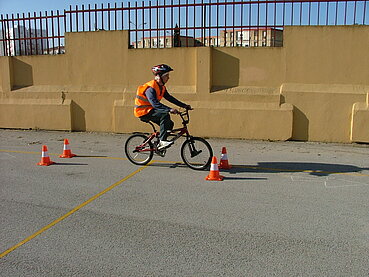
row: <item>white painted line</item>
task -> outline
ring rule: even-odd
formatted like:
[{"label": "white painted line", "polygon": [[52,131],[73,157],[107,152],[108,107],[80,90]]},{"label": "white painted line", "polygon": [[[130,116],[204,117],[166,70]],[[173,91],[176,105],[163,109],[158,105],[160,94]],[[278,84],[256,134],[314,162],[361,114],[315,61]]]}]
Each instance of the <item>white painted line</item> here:
[{"label": "white painted line", "polygon": [[1,153],[2,155],[1,154],[0,159],[8,159],[8,157],[4,157],[6,154],[6,156],[10,156],[12,158],[17,158],[15,156],[8,153]]}]

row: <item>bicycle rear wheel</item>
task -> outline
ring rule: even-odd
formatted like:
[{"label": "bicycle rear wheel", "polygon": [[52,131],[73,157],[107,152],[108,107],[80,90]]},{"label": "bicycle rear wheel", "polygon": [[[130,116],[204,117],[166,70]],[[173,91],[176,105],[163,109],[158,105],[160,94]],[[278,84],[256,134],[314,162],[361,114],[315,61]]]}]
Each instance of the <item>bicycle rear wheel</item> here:
[{"label": "bicycle rear wheel", "polygon": [[153,145],[151,141],[148,141],[148,137],[146,135],[142,134],[132,134],[127,140],[125,144],[125,153],[128,159],[133,163],[137,165],[145,165],[151,161],[153,157]]},{"label": "bicycle rear wheel", "polygon": [[210,165],[213,154],[212,149],[210,145],[205,139],[198,137],[193,137],[183,142],[181,149],[181,156],[183,161],[186,165],[192,169],[197,170],[202,170],[207,169]]}]

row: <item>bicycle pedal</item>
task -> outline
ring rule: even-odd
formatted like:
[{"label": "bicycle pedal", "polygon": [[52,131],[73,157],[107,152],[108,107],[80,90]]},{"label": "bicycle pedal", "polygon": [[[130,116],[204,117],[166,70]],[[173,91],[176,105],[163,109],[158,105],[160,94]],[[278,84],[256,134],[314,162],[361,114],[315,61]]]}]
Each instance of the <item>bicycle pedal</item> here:
[{"label": "bicycle pedal", "polygon": [[160,156],[163,157],[164,157],[166,153],[166,149],[161,149],[163,150],[156,150],[156,152],[155,153]]}]

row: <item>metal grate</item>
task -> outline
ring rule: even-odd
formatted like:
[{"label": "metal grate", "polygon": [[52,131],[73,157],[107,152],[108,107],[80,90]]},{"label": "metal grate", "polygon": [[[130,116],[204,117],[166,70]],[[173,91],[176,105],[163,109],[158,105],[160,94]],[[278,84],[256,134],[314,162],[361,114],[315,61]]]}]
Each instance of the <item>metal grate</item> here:
[{"label": "metal grate", "polygon": [[57,11],[10,15],[0,15],[0,56],[55,54],[64,54],[64,32],[78,32],[112,30],[127,30],[131,33],[129,47],[136,48],[196,47],[201,46],[230,47],[283,46],[282,36],[283,26],[300,25],[354,25],[359,24],[368,25],[369,1],[356,1],[352,0],[340,1],[329,0],[303,1],[242,1],[218,0],[214,1],[196,0],[158,0],[121,3],[69,7],[62,12]]}]

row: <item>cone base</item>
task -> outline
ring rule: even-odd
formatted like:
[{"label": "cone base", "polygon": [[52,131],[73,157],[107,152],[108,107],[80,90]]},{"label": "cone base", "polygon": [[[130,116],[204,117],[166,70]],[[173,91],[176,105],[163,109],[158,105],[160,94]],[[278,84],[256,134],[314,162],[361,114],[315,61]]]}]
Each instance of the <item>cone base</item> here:
[{"label": "cone base", "polygon": [[42,166],[48,166],[56,163],[51,161],[47,163],[43,162],[37,163],[37,165]]},{"label": "cone base", "polygon": [[67,154],[63,154],[58,157],[63,158],[71,158],[77,156],[76,154],[72,154],[66,155]]},{"label": "cone base", "polygon": [[218,177],[214,177],[210,176],[205,177],[205,180],[210,181],[222,181],[224,178],[224,176],[219,175]]}]

